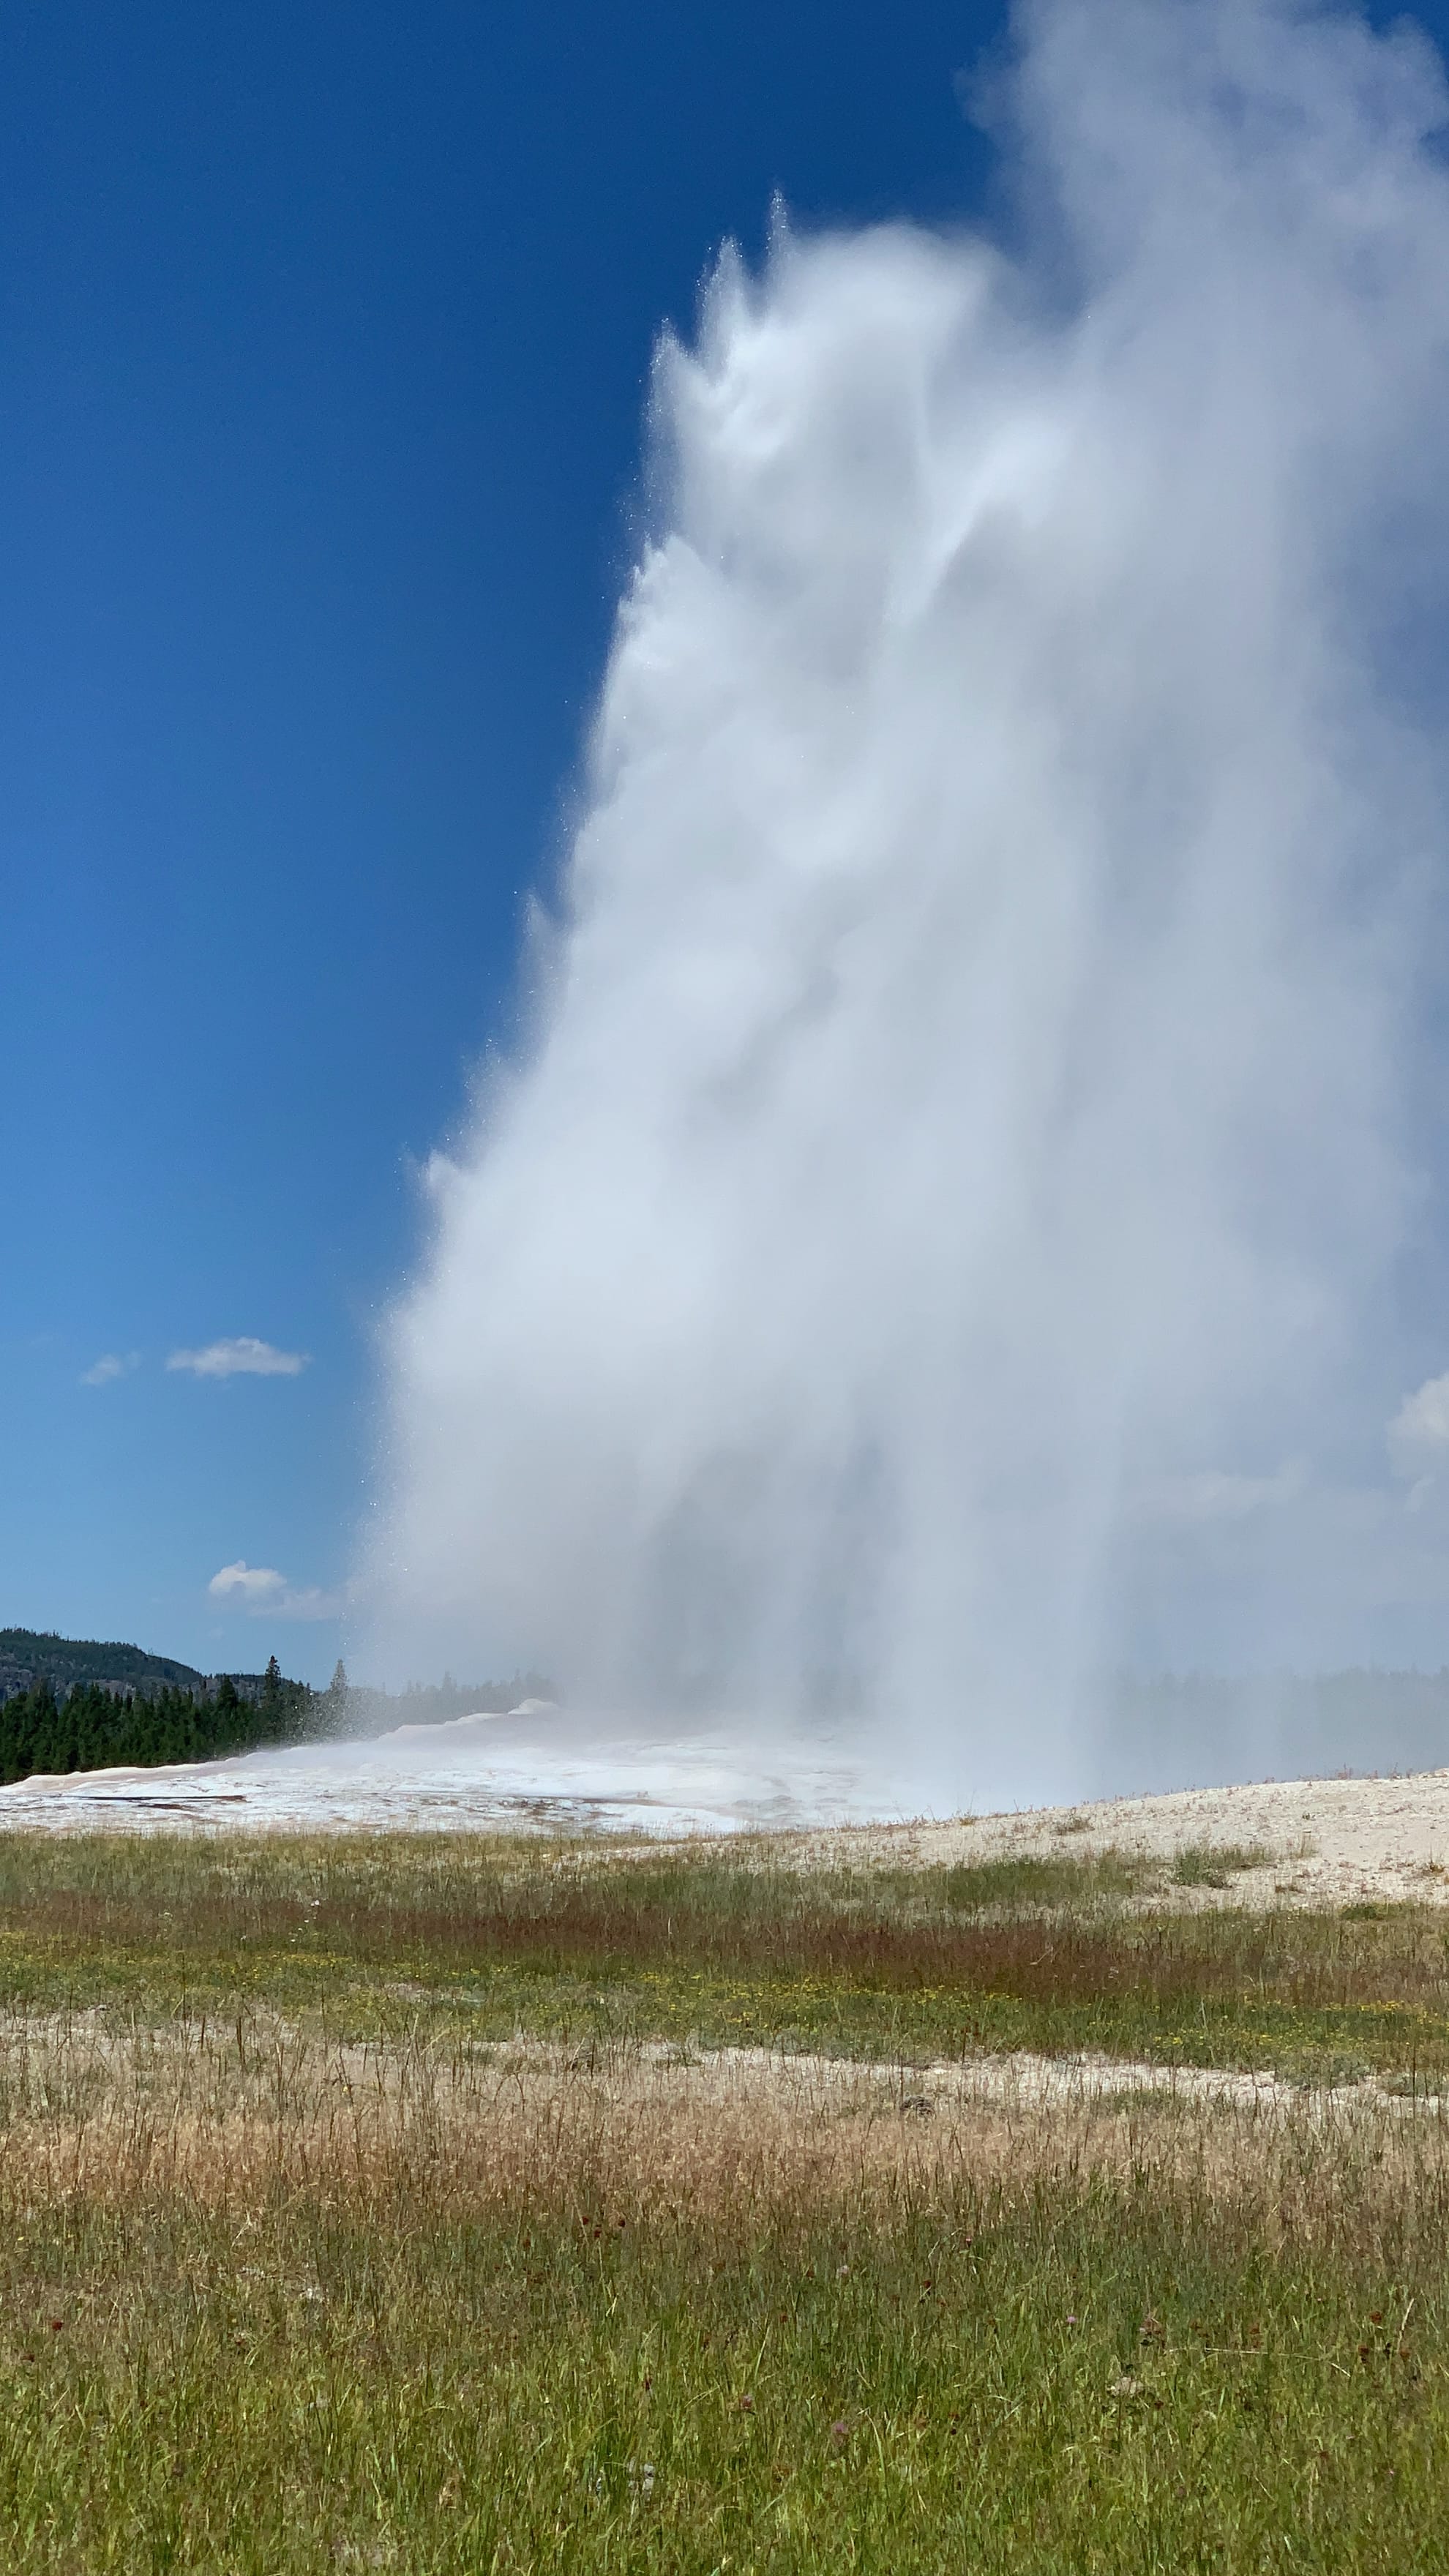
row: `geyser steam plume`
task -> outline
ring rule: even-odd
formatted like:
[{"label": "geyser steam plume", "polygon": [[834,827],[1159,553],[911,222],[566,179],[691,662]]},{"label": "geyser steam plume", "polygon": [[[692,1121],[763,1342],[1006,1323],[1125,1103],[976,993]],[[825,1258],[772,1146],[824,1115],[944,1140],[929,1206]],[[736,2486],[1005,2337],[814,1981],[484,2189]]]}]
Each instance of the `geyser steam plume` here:
[{"label": "geyser steam plume", "polygon": [[1408,684],[1442,590],[1449,186],[1431,137],[1444,109],[1437,61],[1417,38],[1286,7],[1189,0],[1046,0],[1020,17],[1016,69],[995,97],[1028,250],[896,226],[804,239],[780,225],[762,276],[724,252],[692,348],[661,343],[650,422],[656,525],[621,608],[557,917],[538,932],[538,1023],[518,1060],[486,1081],[470,1141],[434,1167],[435,1239],[391,1332],[393,1485],[370,1576],[384,1628],[555,1670],[576,1703],[796,1719],[843,1700],[887,1723],[916,1794],[1073,1792],[1089,1760],[1077,1712],[1086,1676],[1137,1647],[1250,1658],[1304,1635],[1343,1567],[1314,1576],[1322,1475],[1382,1412],[1383,1282],[1410,1209],[1401,1103],[1408,954],[1439,814],[1432,731]]}]

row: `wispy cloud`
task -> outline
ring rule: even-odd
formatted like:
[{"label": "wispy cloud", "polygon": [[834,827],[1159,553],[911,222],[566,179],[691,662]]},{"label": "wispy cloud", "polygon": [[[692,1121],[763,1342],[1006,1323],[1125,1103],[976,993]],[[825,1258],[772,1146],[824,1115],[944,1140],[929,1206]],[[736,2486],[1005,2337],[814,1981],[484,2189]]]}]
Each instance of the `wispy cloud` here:
[{"label": "wispy cloud", "polygon": [[79,1382],[82,1386],[101,1387],[130,1373],[140,1365],[140,1352],[131,1352],[126,1354],[104,1353],[81,1375]]},{"label": "wispy cloud", "polygon": [[310,1362],[310,1353],[284,1351],[255,1336],[242,1336],[220,1339],[200,1349],[177,1349],[165,1362],[169,1371],[186,1371],[199,1377],[224,1378],[236,1374],[296,1377]]},{"label": "wispy cloud", "polygon": [[1426,1382],[1406,1398],[1386,1428],[1390,1452],[1401,1473],[1412,1473],[1440,1465],[1449,1454],[1449,1372]]},{"label": "wispy cloud", "polygon": [[273,1606],[276,1615],[291,1620],[304,1622],[326,1620],[339,1616],[345,1605],[346,1596],[342,1590],[326,1590],[314,1585],[300,1588],[288,1587]]},{"label": "wispy cloud", "polygon": [[329,1619],[338,1615],[345,1603],[341,1591],[327,1591],[317,1586],[294,1587],[280,1569],[253,1566],[241,1558],[221,1568],[208,1582],[208,1595],[222,1602],[236,1599],[252,1614],[263,1613],[298,1621]]}]

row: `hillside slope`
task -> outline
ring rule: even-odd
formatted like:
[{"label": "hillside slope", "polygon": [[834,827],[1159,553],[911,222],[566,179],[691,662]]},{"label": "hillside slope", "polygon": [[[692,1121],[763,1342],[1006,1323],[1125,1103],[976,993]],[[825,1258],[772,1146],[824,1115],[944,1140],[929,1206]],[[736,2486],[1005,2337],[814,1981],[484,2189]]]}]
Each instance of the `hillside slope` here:
[{"label": "hillside slope", "polygon": [[152,1654],[124,1642],[66,1639],[52,1632],[36,1632],[21,1628],[0,1629],[0,1700],[46,1679],[59,1696],[78,1685],[90,1684],[149,1695],[162,1688],[180,1689],[200,1694],[206,1690],[209,1677],[177,1660]]}]

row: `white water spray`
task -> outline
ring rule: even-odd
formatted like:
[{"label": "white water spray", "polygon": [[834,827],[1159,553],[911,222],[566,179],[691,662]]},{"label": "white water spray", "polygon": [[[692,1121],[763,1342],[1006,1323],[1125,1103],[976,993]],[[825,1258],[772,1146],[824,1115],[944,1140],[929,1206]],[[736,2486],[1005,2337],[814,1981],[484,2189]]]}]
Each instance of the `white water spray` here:
[{"label": "white water spray", "polygon": [[368,1578],[380,1632],[472,1662],[516,1657],[557,1673],[575,1703],[787,1721],[858,1707],[920,1796],[1072,1794],[1088,1782],[1084,1678],[1134,1648],[1251,1658],[1306,1634],[1338,1576],[1320,1559],[1322,1466],[1384,1411],[1369,1347],[1407,1205],[1399,1101],[1408,940],[1438,817],[1435,765],[1408,702],[1406,624],[1440,612],[1449,336],[1449,184],[1433,146],[1441,79],[1426,46],[1291,8],[1185,0],[1048,0],[1022,19],[1009,134],[1032,246],[1019,256],[902,227],[775,242],[762,277],[723,257],[692,349],[662,344],[651,425],[658,526],[622,607],[557,920],[539,933],[539,1020],[521,1060],[488,1080],[470,1141],[434,1168],[435,1240],[392,1329],[392,1486]]}]

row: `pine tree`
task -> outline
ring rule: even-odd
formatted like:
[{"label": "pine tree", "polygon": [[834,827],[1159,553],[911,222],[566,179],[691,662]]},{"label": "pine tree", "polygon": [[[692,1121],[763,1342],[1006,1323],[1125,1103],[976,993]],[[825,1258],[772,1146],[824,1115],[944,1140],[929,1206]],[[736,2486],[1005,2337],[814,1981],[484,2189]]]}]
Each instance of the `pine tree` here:
[{"label": "pine tree", "polygon": [[345,1663],[340,1656],[337,1661],[329,1684],[316,1710],[316,1719],[323,1731],[335,1736],[344,1732],[347,1725],[350,1686]]},{"label": "pine tree", "polygon": [[230,1753],[244,1740],[244,1710],[232,1676],[224,1674],[220,1680],[213,1700],[210,1704],[207,1749],[210,1754],[221,1756]]}]

